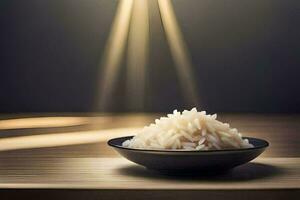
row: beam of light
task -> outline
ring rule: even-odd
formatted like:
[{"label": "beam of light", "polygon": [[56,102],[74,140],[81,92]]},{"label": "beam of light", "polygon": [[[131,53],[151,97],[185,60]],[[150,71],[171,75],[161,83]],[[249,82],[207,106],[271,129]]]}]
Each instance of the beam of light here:
[{"label": "beam of light", "polygon": [[10,119],[0,120],[0,130],[15,129],[39,128],[53,128],[60,127],[77,126],[85,124],[88,124],[89,122],[88,118],[82,117],[33,117],[31,118],[26,118]]},{"label": "beam of light", "polygon": [[111,99],[112,92],[118,76],[120,68],[120,64],[123,56],[128,34],[129,27],[133,2],[133,0],[121,0],[119,3],[109,36],[101,66],[103,70],[101,76],[100,92],[100,96],[99,107],[101,111],[105,111]]},{"label": "beam of light", "polygon": [[102,130],[98,130],[73,132],[61,133],[41,134],[37,135],[23,136],[4,138],[0,138],[0,151],[16,150],[21,149],[26,149],[41,148],[52,147],[73,145],[94,143],[103,142],[115,137],[119,137],[128,135],[128,133],[133,133],[137,132],[140,128],[130,127],[132,128],[119,128]]},{"label": "beam of light", "polygon": [[128,109],[135,110],[141,110],[144,108],[145,84],[145,72],[148,60],[149,46],[149,27],[148,4],[148,0],[134,0],[131,22],[128,42],[127,67],[128,67],[127,74],[127,103]]},{"label": "beam of light", "polygon": [[197,93],[196,84],[193,76],[192,69],[192,63],[191,63],[186,44],[185,43],[177,21],[171,1],[172,0],[158,0],[158,3],[162,21],[170,49],[176,68],[179,78],[183,95],[187,99],[185,99],[189,106],[190,105],[198,106],[199,102],[198,91]]}]

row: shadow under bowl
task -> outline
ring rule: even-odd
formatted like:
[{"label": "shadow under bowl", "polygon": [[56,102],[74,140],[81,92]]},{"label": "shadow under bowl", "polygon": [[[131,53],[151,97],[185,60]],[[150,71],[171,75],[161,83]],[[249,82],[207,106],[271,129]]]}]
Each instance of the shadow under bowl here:
[{"label": "shadow under bowl", "polygon": [[129,160],[133,162],[143,166],[149,169],[168,172],[185,171],[201,171],[210,172],[225,171],[246,163],[252,160],[261,154],[269,145],[267,141],[257,138],[243,137],[243,139],[248,139],[249,141],[254,147],[250,148],[236,149],[214,150],[201,151],[171,150],[159,150],[137,149],[123,147],[122,144],[125,141],[132,138],[134,136],[129,136],[125,137],[115,138],[108,141],[108,145],[112,147],[120,154]]}]

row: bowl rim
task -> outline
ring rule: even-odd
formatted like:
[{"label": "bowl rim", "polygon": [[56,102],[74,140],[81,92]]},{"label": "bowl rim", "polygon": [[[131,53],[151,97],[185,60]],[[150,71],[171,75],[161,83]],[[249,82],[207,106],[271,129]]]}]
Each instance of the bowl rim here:
[{"label": "bowl rim", "polygon": [[173,150],[163,149],[142,149],[125,147],[112,143],[116,140],[124,139],[122,140],[124,141],[132,138],[135,136],[125,136],[123,137],[119,137],[108,140],[107,144],[112,147],[125,150],[134,151],[145,152],[166,153],[204,153],[223,152],[233,152],[246,151],[262,149],[266,148],[270,145],[269,142],[263,139],[251,137],[241,137],[244,139],[253,140],[257,140],[263,143],[263,145],[246,148],[232,149],[212,150],[177,150],[171,149]]}]

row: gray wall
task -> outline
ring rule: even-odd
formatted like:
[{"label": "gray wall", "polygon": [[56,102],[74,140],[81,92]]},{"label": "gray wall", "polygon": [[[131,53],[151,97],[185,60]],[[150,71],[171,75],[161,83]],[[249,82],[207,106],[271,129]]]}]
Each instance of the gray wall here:
[{"label": "gray wall", "polygon": [[[300,30],[299,26],[300,16],[300,0],[173,0],[176,14],[192,57],[202,108],[214,112],[226,111],[231,112],[300,112],[299,76],[300,70]],[[98,64],[101,57],[114,15],[118,1],[112,0],[0,0],[0,112],[19,112],[94,111],[94,105],[96,100],[98,79],[100,71]],[[155,0],[149,0],[150,6],[150,37],[151,41],[150,62],[147,74],[146,106],[144,111],[169,111],[175,108],[182,109],[193,105],[185,105],[179,88],[178,81],[162,27],[157,6]],[[127,111],[124,102],[124,77],[121,76],[114,94],[115,100],[112,111]]]}]

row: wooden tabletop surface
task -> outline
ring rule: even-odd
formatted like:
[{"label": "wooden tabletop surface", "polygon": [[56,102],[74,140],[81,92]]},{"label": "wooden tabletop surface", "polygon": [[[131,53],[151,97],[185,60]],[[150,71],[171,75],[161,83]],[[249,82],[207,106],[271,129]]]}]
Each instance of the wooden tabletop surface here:
[{"label": "wooden tabletop surface", "polygon": [[298,196],[300,191],[300,115],[258,114],[219,114],[219,120],[230,123],[232,127],[236,127],[245,136],[264,138],[271,143],[266,152],[252,162],[236,168],[231,172],[215,176],[178,174],[171,176],[147,170],[122,158],[105,144],[108,139],[120,136],[131,135],[152,121],[161,114],[121,114],[117,115],[107,114],[36,114],[0,115],[0,197],[11,198],[30,198],[44,195],[44,199],[58,199],[64,197],[72,199],[119,199],[137,199],[170,198],[178,199],[186,197],[194,198],[200,195],[204,195],[213,199],[223,199],[237,197],[247,199],[259,197],[275,199]]}]

